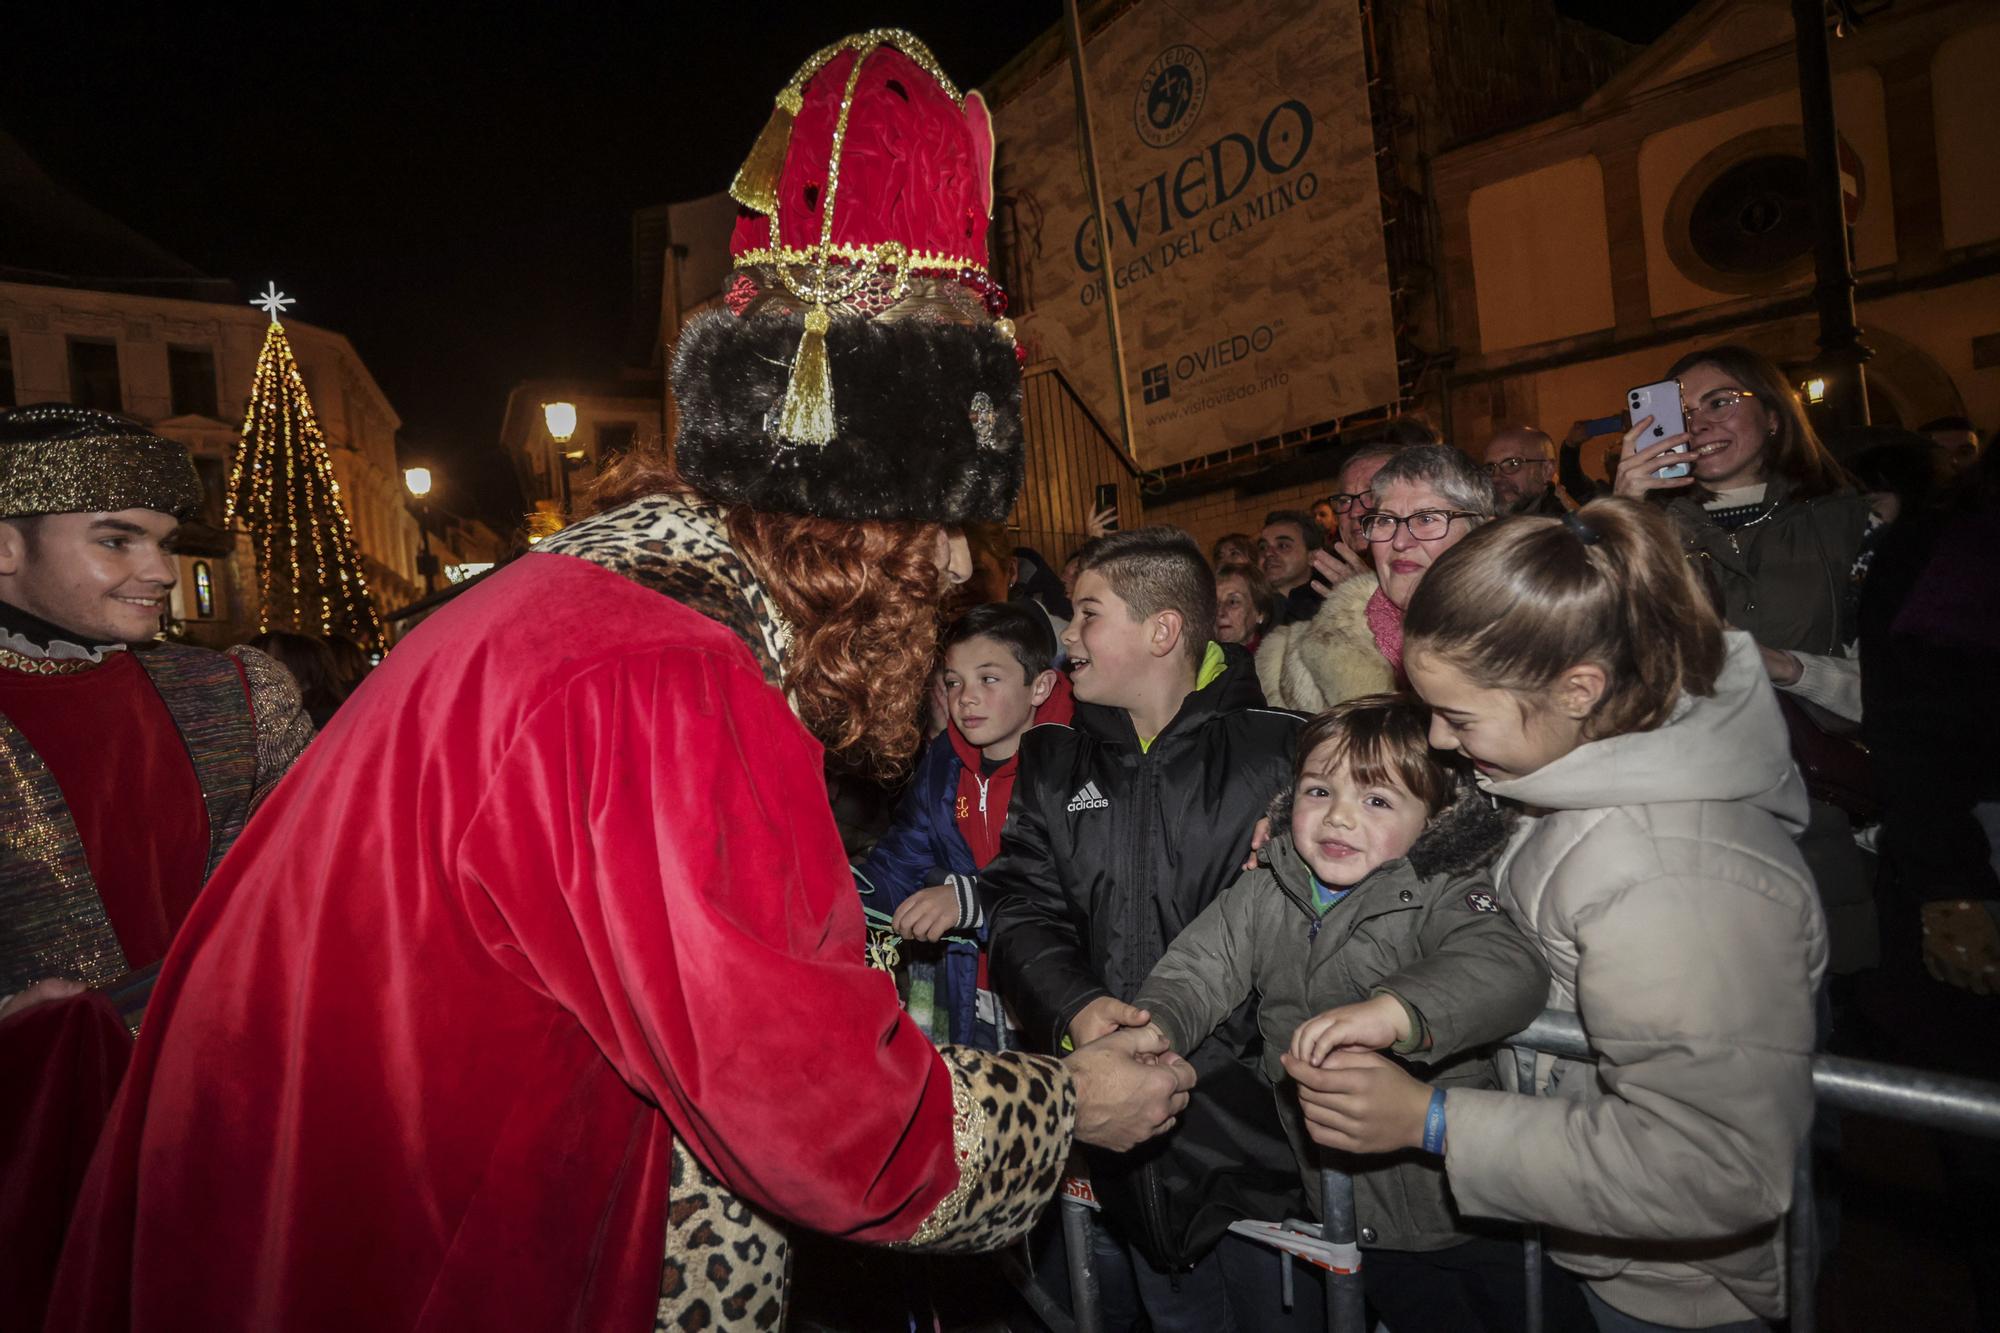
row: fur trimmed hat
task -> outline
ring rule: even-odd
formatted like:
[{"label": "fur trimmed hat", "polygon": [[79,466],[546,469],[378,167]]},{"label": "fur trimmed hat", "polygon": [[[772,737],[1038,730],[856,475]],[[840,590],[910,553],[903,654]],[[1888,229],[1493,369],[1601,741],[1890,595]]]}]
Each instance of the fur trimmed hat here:
[{"label": "fur trimmed hat", "polygon": [[1023,481],[1019,357],[1002,294],[986,272],[993,137],[983,100],[956,90],[921,43],[901,31],[874,29],[816,52],[777,96],[775,111],[730,189],[742,208],[731,243],[735,266],[720,309],[689,322],[676,345],[671,374],[681,424],[673,452],[680,477],[710,499],[774,512],[853,520],[998,521],[1006,518]]}]

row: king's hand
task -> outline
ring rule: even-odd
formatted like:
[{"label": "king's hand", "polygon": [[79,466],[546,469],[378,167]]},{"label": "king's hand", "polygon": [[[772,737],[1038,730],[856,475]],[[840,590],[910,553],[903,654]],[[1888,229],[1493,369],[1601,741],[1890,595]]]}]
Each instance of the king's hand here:
[{"label": "king's hand", "polygon": [[1115,1151],[1125,1151],[1171,1128],[1186,1104],[1197,1077],[1192,1066],[1171,1051],[1158,1028],[1124,1028],[1089,1043],[1068,1056],[1064,1062],[1075,1082],[1078,1108],[1075,1139]]}]

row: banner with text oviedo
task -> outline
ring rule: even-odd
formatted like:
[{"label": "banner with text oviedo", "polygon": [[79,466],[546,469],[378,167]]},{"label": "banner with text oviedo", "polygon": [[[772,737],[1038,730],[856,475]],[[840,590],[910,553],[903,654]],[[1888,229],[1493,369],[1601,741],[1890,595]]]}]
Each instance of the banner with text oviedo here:
[{"label": "banner with text oviedo", "polygon": [[1138,463],[1154,468],[1390,402],[1396,397],[1396,365],[1358,7],[1352,0],[1140,0],[1090,40],[1085,53],[1111,242],[1111,263],[1102,262],[1090,207],[1068,58],[1001,104],[996,113],[999,201],[1012,248],[1006,276],[1018,328],[1032,358],[1056,360],[1084,400],[1109,425],[1119,414],[1103,302],[1107,278],[1117,291]]}]

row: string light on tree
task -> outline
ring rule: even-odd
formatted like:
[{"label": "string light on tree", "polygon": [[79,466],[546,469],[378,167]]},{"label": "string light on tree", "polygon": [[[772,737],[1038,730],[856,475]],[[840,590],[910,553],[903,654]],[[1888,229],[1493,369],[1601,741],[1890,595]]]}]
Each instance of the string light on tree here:
[{"label": "string light on tree", "polygon": [[252,304],[268,312],[271,321],[257,362],[248,406],[230,475],[227,522],[241,521],[256,546],[261,599],[260,626],[318,635],[343,634],[366,648],[380,646],[381,627],[360,566],[357,548],[326,443],[279,314],[295,300],[280,293],[272,283]]}]

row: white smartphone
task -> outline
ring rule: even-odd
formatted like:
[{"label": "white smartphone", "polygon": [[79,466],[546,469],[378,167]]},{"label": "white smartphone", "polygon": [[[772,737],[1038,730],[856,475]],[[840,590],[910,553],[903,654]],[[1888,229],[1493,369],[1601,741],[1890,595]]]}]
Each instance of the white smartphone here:
[{"label": "white smartphone", "polygon": [[[1639,443],[1642,448],[1668,437],[1685,433],[1686,423],[1679,380],[1667,380],[1636,387],[1627,394],[1630,419],[1636,421],[1649,415],[1654,419]],[[1688,476],[1692,468],[1691,461],[1682,461],[1655,469],[1653,476],[1662,479],[1673,479]],[[1684,455],[1690,446],[1684,441],[1667,453]]]}]

